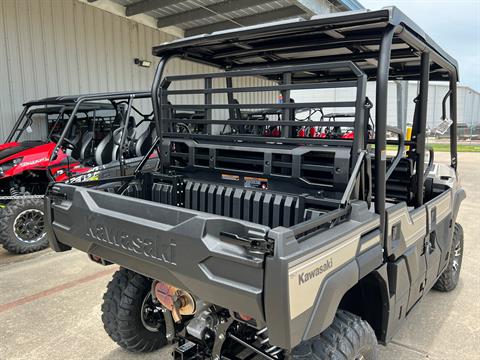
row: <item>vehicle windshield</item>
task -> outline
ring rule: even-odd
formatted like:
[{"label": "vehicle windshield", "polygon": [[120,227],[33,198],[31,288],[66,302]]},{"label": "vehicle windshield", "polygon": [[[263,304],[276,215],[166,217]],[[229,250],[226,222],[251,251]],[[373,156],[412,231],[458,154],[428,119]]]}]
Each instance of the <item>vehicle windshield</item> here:
[{"label": "vehicle windshield", "polygon": [[60,134],[69,117],[66,113],[59,111],[52,112],[47,109],[42,110],[40,109],[34,109],[27,113],[23,122],[17,129],[17,142],[32,141],[37,141],[48,142],[51,135]]}]

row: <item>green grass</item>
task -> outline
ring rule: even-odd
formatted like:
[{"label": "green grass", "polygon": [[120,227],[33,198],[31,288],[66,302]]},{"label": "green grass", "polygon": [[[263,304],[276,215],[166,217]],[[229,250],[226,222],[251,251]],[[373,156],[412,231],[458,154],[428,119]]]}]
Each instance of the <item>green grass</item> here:
[{"label": "green grass", "polygon": [[[460,152],[480,152],[480,145],[479,145],[458,144],[457,147],[457,151]],[[434,151],[441,152],[449,152],[450,150],[450,144],[429,144],[429,146],[433,147]]]},{"label": "green grass", "polygon": [[[457,145],[457,151],[460,152],[480,152],[480,145],[479,145],[458,144],[460,145]],[[450,150],[450,144],[444,143],[446,144],[437,144],[433,143],[435,144],[428,144],[426,145],[433,148],[435,152],[449,152]],[[393,145],[388,145],[386,150],[396,151],[397,147]]]}]

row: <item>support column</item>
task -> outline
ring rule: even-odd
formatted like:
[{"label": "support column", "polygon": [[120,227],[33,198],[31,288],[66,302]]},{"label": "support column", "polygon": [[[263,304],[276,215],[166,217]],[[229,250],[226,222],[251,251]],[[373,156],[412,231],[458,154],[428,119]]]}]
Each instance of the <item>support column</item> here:
[{"label": "support column", "polygon": [[375,139],[375,211],[380,217],[380,227],[383,234],[385,234],[385,209],[386,187],[386,137],[387,115],[388,87],[392,40],[395,32],[395,27],[389,25],[385,30],[381,43],[377,72],[376,95]]}]

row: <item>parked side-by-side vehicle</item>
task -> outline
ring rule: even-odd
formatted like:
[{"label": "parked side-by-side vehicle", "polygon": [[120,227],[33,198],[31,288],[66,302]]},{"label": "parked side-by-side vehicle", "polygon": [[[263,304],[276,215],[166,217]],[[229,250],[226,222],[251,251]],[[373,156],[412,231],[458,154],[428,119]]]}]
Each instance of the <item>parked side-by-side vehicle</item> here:
[{"label": "parked side-by-side vehicle", "polygon": [[[76,248],[86,253],[95,263],[121,265],[106,289],[101,316],[107,333],[120,347],[137,352],[153,351],[174,343],[174,359],[244,359],[258,356],[268,359],[377,359],[377,342],[388,344],[411,311],[432,287],[443,292],[453,290],[458,283],[463,253],[463,229],[457,222],[458,207],[466,195],[457,178],[456,127],[458,64],[397,8],[387,8],[377,11],[356,12],[273,23],[178,40],[152,48],[160,59],[151,92],[158,138],[145,157],[158,150],[158,168],[148,172],[140,164],[132,175],[78,184],[56,183],[49,187],[45,201],[46,221],[51,247],[59,252]],[[451,119],[450,135],[451,164],[435,164],[433,151],[425,145],[429,81],[448,81],[443,118]],[[404,129],[387,126],[388,81],[398,79],[418,81],[411,137],[406,138]],[[176,57],[211,66],[216,71],[200,74],[165,75],[169,62]],[[345,98],[328,101],[322,95],[326,89],[341,89]],[[299,136],[299,129],[318,129],[329,136]],[[342,115],[307,119],[305,113],[321,112]],[[375,86],[376,99],[366,98],[366,86]],[[261,83],[237,81],[246,77],[261,79]],[[298,91],[306,89],[312,99],[300,98]],[[387,140],[387,132],[397,136]]]},{"label": "parked side-by-side vehicle", "polygon": [[[13,253],[26,253],[39,250],[48,246],[48,239],[45,232],[44,223],[43,197],[49,183],[53,181],[82,181],[93,178],[113,177],[132,170],[151,146],[155,138],[155,125],[150,103],[148,113],[141,112],[139,107],[135,107],[137,102],[146,101],[151,97],[149,92],[131,92],[47,98],[26,103],[23,111],[6,140],[0,147],[0,242],[4,248]],[[128,104],[131,99],[137,99],[127,118]]]}]

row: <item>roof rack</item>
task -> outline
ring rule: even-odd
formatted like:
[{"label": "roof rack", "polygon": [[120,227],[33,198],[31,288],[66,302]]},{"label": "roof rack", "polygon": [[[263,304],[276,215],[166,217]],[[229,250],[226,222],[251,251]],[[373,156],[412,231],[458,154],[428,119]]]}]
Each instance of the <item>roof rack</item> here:
[{"label": "roof rack", "polygon": [[[447,80],[449,72],[455,72],[458,78],[457,62],[439,46],[416,24],[396,7],[390,7],[375,11],[354,11],[313,17],[309,20],[296,19],[225,31],[182,39],[154,47],[153,54],[161,57],[180,56],[185,59],[225,69],[255,68],[260,66],[298,65],[305,63],[338,61],[346,58],[350,59],[372,79],[376,76],[376,61],[379,56],[379,49],[384,30],[390,27],[396,28],[392,43],[392,65],[395,70],[390,74],[391,78],[413,79],[418,80],[420,76],[420,52],[427,51],[431,52],[432,67],[431,80]],[[334,80],[339,77],[344,78],[347,73],[340,71],[331,73],[325,80]],[[282,41],[277,41],[280,36]]]}]

